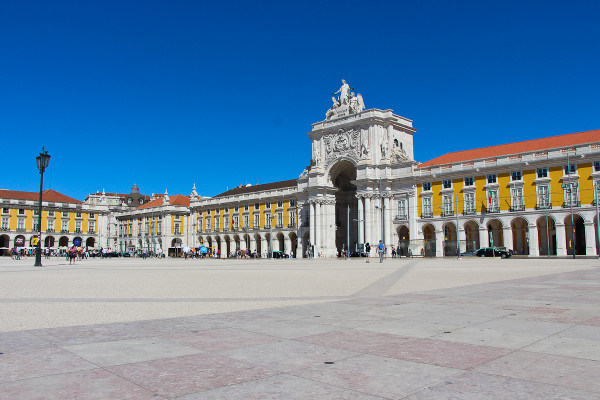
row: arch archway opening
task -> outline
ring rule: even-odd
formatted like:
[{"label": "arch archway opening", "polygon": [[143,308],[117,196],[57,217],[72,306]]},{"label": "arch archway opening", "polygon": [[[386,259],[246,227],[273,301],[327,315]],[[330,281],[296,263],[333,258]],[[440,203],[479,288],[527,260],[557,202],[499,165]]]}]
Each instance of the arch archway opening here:
[{"label": "arch archway opening", "polygon": [[[335,246],[337,254],[340,255],[344,249],[355,250],[358,244],[358,233],[356,229],[351,229],[358,217],[358,200],[356,197],[357,188],[354,182],[357,176],[356,166],[351,161],[343,160],[336,163],[331,169],[329,173],[329,177],[332,184],[336,189],[335,196]],[[327,230],[333,227],[326,227]]]}]

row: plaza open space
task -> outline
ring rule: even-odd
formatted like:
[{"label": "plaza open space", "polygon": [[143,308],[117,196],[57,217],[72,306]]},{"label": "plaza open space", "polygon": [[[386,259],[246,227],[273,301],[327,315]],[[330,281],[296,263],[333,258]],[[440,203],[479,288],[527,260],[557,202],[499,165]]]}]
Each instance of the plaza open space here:
[{"label": "plaza open space", "polygon": [[275,260],[89,259],[71,265],[62,258],[45,259],[43,268],[33,268],[33,259],[15,260],[0,258],[0,399],[138,399],[175,398],[198,399],[556,399],[597,399],[600,395],[598,377],[600,354],[600,271],[597,259],[433,259],[409,258],[378,260],[297,259]]}]

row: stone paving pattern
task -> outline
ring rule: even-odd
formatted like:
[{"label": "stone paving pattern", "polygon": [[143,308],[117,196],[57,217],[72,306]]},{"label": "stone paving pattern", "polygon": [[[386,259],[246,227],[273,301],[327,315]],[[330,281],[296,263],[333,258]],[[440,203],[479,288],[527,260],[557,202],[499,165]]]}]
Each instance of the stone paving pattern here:
[{"label": "stone paving pattern", "polygon": [[7,399],[420,399],[600,399],[600,267],[577,271],[395,295],[364,295],[320,303],[194,316],[92,325],[0,332],[0,399]]}]

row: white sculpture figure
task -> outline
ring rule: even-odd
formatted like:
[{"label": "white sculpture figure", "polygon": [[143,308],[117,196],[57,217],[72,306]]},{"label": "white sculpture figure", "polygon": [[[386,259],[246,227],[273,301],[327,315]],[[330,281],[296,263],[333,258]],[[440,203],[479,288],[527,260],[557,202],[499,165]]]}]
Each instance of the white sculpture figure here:
[{"label": "white sculpture figure", "polygon": [[350,98],[350,108],[353,113],[358,113],[363,110],[365,109],[364,102],[361,94],[359,92],[359,94],[355,96],[354,93],[351,93]]},{"label": "white sculpture figure", "polygon": [[329,119],[335,115],[337,107],[338,109],[340,105],[340,104],[338,100],[334,97],[336,96],[332,96],[333,105],[332,106],[327,112],[326,115],[326,119]]},{"label": "white sculpture figure", "polygon": [[350,88],[346,81],[342,79],[342,83],[343,83],[339,90],[332,94],[334,96],[339,93],[340,93],[340,98],[339,100],[340,104],[348,104],[350,96],[350,90],[353,90],[353,88]]},{"label": "white sculpture figure", "polygon": [[313,157],[315,164],[315,165],[319,165],[321,162],[321,157],[319,149],[317,144],[315,144],[314,157]]},{"label": "white sculpture figure", "polygon": [[383,159],[388,158],[388,146],[389,148],[387,134],[383,134],[381,144],[381,154]]},{"label": "white sculpture figure", "polygon": [[369,134],[364,134],[362,137],[360,155],[361,153],[361,158],[365,158],[368,157],[369,152],[368,135]]}]

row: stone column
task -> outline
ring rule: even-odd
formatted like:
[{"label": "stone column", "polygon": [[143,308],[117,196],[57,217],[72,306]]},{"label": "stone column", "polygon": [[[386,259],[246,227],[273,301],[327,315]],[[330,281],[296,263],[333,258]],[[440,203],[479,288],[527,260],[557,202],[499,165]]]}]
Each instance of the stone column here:
[{"label": "stone column", "polygon": [[315,203],[313,202],[309,202],[309,237],[310,245],[315,245],[315,225],[316,221],[315,216]]},{"label": "stone column", "polygon": [[371,199],[369,195],[364,196],[364,209],[365,239],[365,243],[369,243],[373,247],[376,242],[373,242],[371,231],[372,219]]},{"label": "stone column", "polygon": [[284,249],[281,250],[285,252],[285,253],[289,254],[293,253],[291,251],[291,241],[288,235],[284,235]]},{"label": "stone column", "polygon": [[479,227],[479,246],[482,247],[488,247],[489,245],[489,237],[487,228],[483,225]]},{"label": "stone column", "polygon": [[318,200],[315,204],[315,256],[318,256],[318,253],[321,251],[322,243],[321,239],[322,235],[321,235],[323,227],[323,219],[321,213],[321,204]]},{"label": "stone column", "polygon": [[595,230],[594,223],[592,222],[587,222],[584,224],[585,228],[585,236],[586,246],[585,244],[586,251],[586,255],[596,255],[595,242],[596,242],[595,235]]},{"label": "stone column", "polygon": [[358,216],[358,243],[363,245],[366,241],[365,242],[364,227],[364,198],[361,196],[357,196]]},{"label": "stone column", "polygon": [[466,235],[464,227],[460,225],[461,221],[459,221],[459,226],[457,226],[457,240],[460,245],[460,249],[461,253],[466,251]]},{"label": "stone column", "polygon": [[443,230],[439,229],[439,231],[437,226],[436,229],[435,233],[436,243],[436,257],[443,257],[444,255],[444,234]]},{"label": "stone column", "polygon": [[538,257],[540,254],[539,250],[538,237],[538,231],[537,226],[538,225],[534,224],[528,226],[529,234],[529,255],[534,257]]},{"label": "stone column", "polygon": [[[507,250],[514,249],[513,242],[513,238],[512,229],[509,225],[509,227],[504,227],[502,228],[503,232],[503,245]],[[494,245],[497,247],[502,247],[499,245]]]},{"label": "stone column", "polygon": [[384,239],[383,239],[387,246],[391,249],[391,245],[395,244],[392,242],[391,225],[392,227],[391,220],[390,197],[386,195],[383,199],[383,217],[384,235]]},{"label": "stone column", "polygon": [[555,223],[556,233],[556,250],[557,256],[566,256],[567,254],[566,240],[565,229],[565,225],[563,224]]},{"label": "stone column", "polygon": [[247,249],[246,245],[245,234],[242,233],[239,237],[240,237],[240,250],[245,251]]}]

